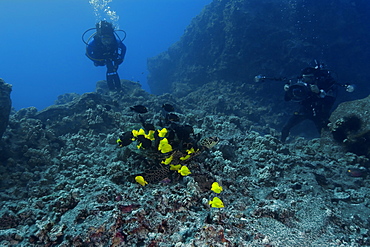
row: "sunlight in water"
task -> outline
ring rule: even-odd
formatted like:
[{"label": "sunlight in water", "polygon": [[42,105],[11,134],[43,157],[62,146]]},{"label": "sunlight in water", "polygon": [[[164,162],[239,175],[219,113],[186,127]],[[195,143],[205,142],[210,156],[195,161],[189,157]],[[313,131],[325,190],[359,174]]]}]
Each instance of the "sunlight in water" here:
[{"label": "sunlight in water", "polygon": [[95,16],[96,16],[97,21],[98,21],[106,19],[112,20],[111,21],[116,28],[118,28],[118,23],[119,17],[116,12],[117,11],[113,11],[109,5],[113,0],[89,0],[90,5],[93,7]]}]

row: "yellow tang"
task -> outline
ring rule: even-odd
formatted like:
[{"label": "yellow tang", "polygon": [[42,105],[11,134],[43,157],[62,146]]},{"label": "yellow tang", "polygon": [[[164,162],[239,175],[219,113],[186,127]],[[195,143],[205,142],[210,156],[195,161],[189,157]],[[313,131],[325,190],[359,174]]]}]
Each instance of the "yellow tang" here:
[{"label": "yellow tang", "polygon": [[191,158],[191,155],[187,154],[189,155],[187,155],[183,157],[178,158],[183,161],[188,159]]},{"label": "yellow tang", "polygon": [[168,142],[167,138],[164,138],[164,139],[160,141],[158,148],[159,151],[161,151],[161,153],[167,153],[171,151],[172,151],[172,147]]},{"label": "yellow tang", "polygon": [[163,130],[157,130],[158,132],[158,136],[161,137],[165,137],[168,131],[166,128],[161,129]]},{"label": "yellow tang", "polygon": [[137,130],[132,130],[132,133],[134,137],[138,137],[140,135],[145,135],[145,133],[144,129],[140,129],[139,131]]},{"label": "yellow tang", "polygon": [[135,181],[143,186],[144,186],[149,183],[146,181],[145,180],[142,176],[136,176],[135,179]]},{"label": "yellow tang", "polygon": [[178,170],[178,174],[179,172],[182,176],[186,176],[190,174],[191,174],[191,173],[187,166],[182,166],[180,170]]},{"label": "yellow tang", "polygon": [[215,181],[212,185],[212,186],[211,190],[215,192],[215,193],[219,193],[223,190],[222,186],[221,186],[216,182]]},{"label": "yellow tang", "polygon": [[155,141],[154,133],[155,135],[155,131],[151,130],[149,130],[148,134],[144,135],[145,138],[153,141],[154,139]]},{"label": "yellow tang", "polygon": [[189,155],[193,153],[195,153],[199,151],[199,149],[195,150],[194,150],[193,146],[191,149],[187,150],[186,150]]},{"label": "yellow tang", "polygon": [[170,166],[170,170],[180,171],[179,170],[181,169],[181,165],[175,165],[171,164]]},{"label": "yellow tang", "polygon": [[209,201],[209,205],[211,205],[211,207],[218,208],[223,208],[224,206],[224,205],[221,199],[217,197],[214,197],[213,200]]},{"label": "yellow tang", "polygon": [[161,163],[166,165],[170,164],[173,158],[172,154],[171,156],[167,158],[163,161]]}]

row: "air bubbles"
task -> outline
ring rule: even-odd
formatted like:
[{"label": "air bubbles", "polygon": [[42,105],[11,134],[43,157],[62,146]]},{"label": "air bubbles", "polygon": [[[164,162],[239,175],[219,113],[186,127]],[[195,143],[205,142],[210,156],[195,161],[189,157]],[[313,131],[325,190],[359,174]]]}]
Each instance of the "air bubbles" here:
[{"label": "air bubbles", "polygon": [[119,17],[116,12],[117,11],[113,11],[109,5],[113,0],[89,0],[90,5],[92,6],[94,10],[94,14],[96,18],[96,21],[104,20],[109,19],[115,27],[116,28],[118,29],[118,23]]}]

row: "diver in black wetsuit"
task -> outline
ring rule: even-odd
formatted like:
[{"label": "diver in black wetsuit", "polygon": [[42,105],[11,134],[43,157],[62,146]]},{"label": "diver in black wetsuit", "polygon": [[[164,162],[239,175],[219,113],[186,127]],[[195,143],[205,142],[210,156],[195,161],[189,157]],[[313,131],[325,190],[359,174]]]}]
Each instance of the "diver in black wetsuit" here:
[{"label": "diver in black wetsuit", "polygon": [[[119,76],[117,72],[119,65],[123,62],[126,51],[126,47],[123,43],[124,38],[122,39],[117,35],[116,31],[125,31],[119,30],[114,31],[113,24],[104,20],[97,23],[95,28],[88,29],[83,35],[82,38],[86,46],[86,53],[87,57],[93,61],[95,66],[107,66],[106,78],[108,86],[110,90],[121,90],[121,85]],[[87,41],[84,40],[84,36],[88,31],[96,29],[96,32],[92,35],[91,35]]]},{"label": "diver in black wetsuit", "polygon": [[298,82],[293,84],[287,83],[284,85],[285,95],[285,101],[297,101],[300,105],[300,109],[294,113],[294,114],[285,125],[282,130],[281,141],[284,142],[288,136],[291,129],[292,128],[305,120],[309,120],[313,121],[319,133],[321,133],[321,128],[326,128],[328,123],[329,123],[330,111],[336,99],[337,93],[337,84],[334,79],[330,74],[328,70],[323,69],[319,66],[314,67],[309,67],[302,70],[302,75],[298,78]]}]

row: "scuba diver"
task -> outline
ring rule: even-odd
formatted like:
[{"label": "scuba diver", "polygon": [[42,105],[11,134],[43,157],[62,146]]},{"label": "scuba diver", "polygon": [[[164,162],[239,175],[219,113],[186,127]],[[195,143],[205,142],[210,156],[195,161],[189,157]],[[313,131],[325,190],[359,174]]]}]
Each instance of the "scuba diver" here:
[{"label": "scuba diver", "polygon": [[[115,30],[112,24],[104,20],[98,22],[95,28],[91,28],[85,31],[82,36],[82,40],[86,45],[86,55],[89,59],[93,61],[95,66],[107,66],[106,79],[107,83],[110,90],[121,90],[121,84],[119,76],[117,72],[119,65],[123,62],[126,51],[126,46],[122,43],[126,36],[126,33],[122,30]],[[92,30],[96,30],[88,39],[86,42],[84,38],[85,34]],[[125,34],[122,40],[117,33],[117,31],[121,31]]]},{"label": "scuba diver", "polygon": [[347,92],[354,92],[354,85],[344,84],[338,84],[331,75],[330,71],[324,68],[323,64],[318,63],[315,59],[315,66],[303,69],[300,76],[295,80],[284,78],[270,78],[260,75],[255,77],[256,82],[267,80],[281,81],[285,81],[284,89],[285,93],[284,100],[298,102],[300,106],[299,110],[294,113],[283,127],[280,141],[285,142],[289,134],[291,129],[300,123],[305,120],[311,120],[320,134],[323,128],[327,128],[331,111],[337,96],[338,86],[345,87]]},{"label": "scuba diver", "polygon": [[321,133],[322,128],[326,128],[329,122],[330,112],[333,105],[336,99],[337,93],[337,84],[329,71],[324,69],[320,66],[308,67],[302,70],[301,76],[298,78],[298,82],[292,84],[287,82],[284,86],[285,95],[284,98],[285,101],[295,101],[299,102],[300,106],[299,110],[294,113],[284,126],[282,130],[281,141],[284,142],[288,136],[291,129],[292,128],[305,120],[312,120],[318,132]]}]

